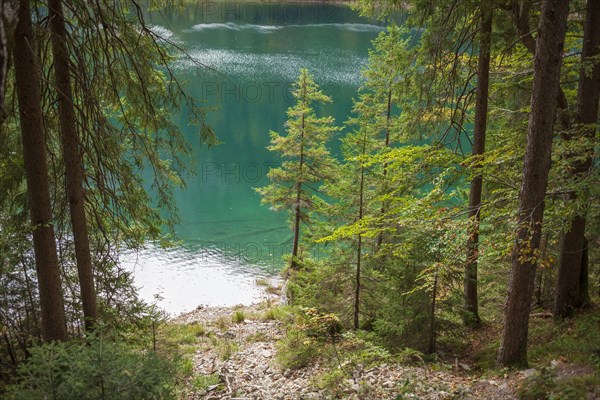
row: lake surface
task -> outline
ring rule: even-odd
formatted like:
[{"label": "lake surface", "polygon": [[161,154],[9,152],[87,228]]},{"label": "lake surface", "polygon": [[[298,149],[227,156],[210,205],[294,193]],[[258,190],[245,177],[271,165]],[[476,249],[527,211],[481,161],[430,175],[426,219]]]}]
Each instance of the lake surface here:
[{"label": "lake surface", "polygon": [[[287,108],[294,102],[289,91],[301,68],[308,68],[318,84],[335,101],[317,111],[332,114],[341,125],[350,113],[353,98],[361,82],[361,71],[366,66],[370,42],[384,29],[381,25],[363,18],[346,6],[315,3],[218,3],[188,5],[183,13],[152,13],[146,18],[154,31],[187,50],[188,56],[176,61],[174,68],[187,89],[195,98],[216,109],[208,114],[208,122],[223,143],[210,149],[200,146],[196,130],[186,125],[184,114],[175,117],[194,149],[197,175],[190,178],[187,188],[176,192],[175,197],[182,222],[175,228],[182,245],[168,250],[153,247],[125,257],[126,267],[134,271],[134,278],[144,300],[153,301],[156,293],[162,297],[158,304],[171,314],[189,311],[199,305],[231,305],[255,302],[262,294],[255,282],[257,277],[275,274],[283,265],[282,256],[291,252],[291,234],[285,213],[274,213],[261,203],[253,188],[268,184],[266,173],[281,160],[267,149],[271,129],[283,134]],[[331,140],[332,148],[338,147],[339,135]]]}]

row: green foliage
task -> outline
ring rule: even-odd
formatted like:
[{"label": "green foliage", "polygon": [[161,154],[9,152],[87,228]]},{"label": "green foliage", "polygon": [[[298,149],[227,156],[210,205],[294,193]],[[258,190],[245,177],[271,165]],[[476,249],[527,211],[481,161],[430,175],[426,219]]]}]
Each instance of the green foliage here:
[{"label": "green foliage", "polygon": [[127,400],[168,399],[175,398],[172,385],[175,372],[174,363],[153,352],[144,352],[121,343],[108,340],[100,336],[93,336],[81,342],[63,343],[51,343],[30,349],[31,358],[18,369],[17,383],[9,389],[8,398],[16,400],[55,399],[78,400],[106,398]]},{"label": "green foliage", "polygon": [[341,332],[342,328],[339,318],[333,314],[321,314],[316,309],[308,308],[300,308],[294,324],[286,333],[286,336],[276,344],[277,352],[276,357],[276,361],[282,369],[297,369],[308,365],[318,357],[322,356],[327,344],[337,341]]},{"label": "green foliage", "polygon": [[192,387],[197,391],[203,391],[212,386],[219,385],[221,381],[218,374],[205,375],[201,374],[202,375],[197,375],[193,377],[192,382]]},{"label": "green foliage", "polygon": [[245,314],[243,310],[235,310],[233,314],[232,315],[232,321],[235,323],[240,323],[244,321],[246,317]]},{"label": "green foliage", "polygon": [[222,340],[218,340],[215,342],[216,350],[220,357],[224,361],[229,360],[237,351],[238,353],[239,348],[238,344],[232,341],[224,339]]},{"label": "green foliage", "polygon": [[325,391],[328,398],[342,398],[345,390],[348,385],[346,381],[346,377],[343,371],[339,369],[335,369],[328,371],[324,372],[314,378],[314,385],[320,389]]},{"label": "green foliage", "polygon": [[520,400],[544,400],[548,399],[548,395],[556,385],[555,380],[555,372],[551,369],[545,368],[524,380],[524,381],[519,388],[517,395]]},{"label": "green foliage", "polygon": [[374,334],[368,334],[360,332],[349,331],[344,333],[338,345],[338,351],[344,364],[348,364],[357,367],[366,368],[383,363],[390,362],[393,358],[389,351],[375,343],[377,339]]},{"label": "green foliage", "polygon": [[[336,172],[336,163],[331,156],[326,144],[334,133],[340,129],[334,125],[334,120],[332,116],[318,117],[315,111],[315,107],[330,102],[330,98],[322,93],[306,69],[301,69],[299,77],[294,85],[292,94],[296,100],[296,104],[287,110],[286,135],[283,136],[275,132],[271,132],[271,143],[268,149],[281,155],[282,161],[281,167],[269,169],[268,176],[271,183],[267,186],[255,190],[261,195],[261,203],[270,204],[274,211],[288,210],[292,231],[300,228],[296,224],[310,222],[310,214],[322,200],[317,193],[320,182],[332,179]],[[294,220],[297,212],[299,213],[299,221]]]},{"label": "green foliage", "polygon": [[289,306],[271,306],[259,317],[263,320],[276,320],[281,321],[285,323],[289,323],[293,322],[294,317],[292,312]]},{"label": "green foliage", "polygon": [[306,332],[299,330],[289,330],[284,338],[277,342],[276,347],[277,352],[275,360],[281,369],[298,369],[306,366],[312,363],[315,359],[321,355],[321,344],[315,338],[311,338]]},{"label": "green foliage", "polygon": [[573,319],[558,324],[551,320],[545,319],[535,319],[530,328],[531,341],[532,345],[528,355],[535,364],[547,364],[553,360],[560,359],[570,362],[590,366],[600,373],[600,359],[597,354],[600,349],[600,331],[597,329],[600,323],[600,310],[594,309],[577,314]]},{"label": "green foliage", "polygon": [[520,400],[576,400],[588,398],[589,395],[600,393],[600,379],[596,376],[591,375],[583,376],[573,376],[558,378],[556,373],[553,369],[547,368],[543,368],[527,378],[522,382],[517,391],[517,395]]}]

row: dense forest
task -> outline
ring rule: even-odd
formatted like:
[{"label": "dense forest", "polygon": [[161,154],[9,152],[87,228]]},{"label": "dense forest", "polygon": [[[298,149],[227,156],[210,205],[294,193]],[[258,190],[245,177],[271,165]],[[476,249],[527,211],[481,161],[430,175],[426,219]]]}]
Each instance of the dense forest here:
[{"label": "dense forest", "polygon": [[[362,83],[346,121],[337,121],[325,112],[334,95],[326,95],[309,69],[298,70],[284,132],[270,132],[270,150],[282,158],[279,166],[269,169],[267,185],[256,188],[265,204],[290,216],[291,252],[281,263],[284,286],[279,289],[286,305],[271,304],[257,319],[278,320],[286,329],[278,340],[276,362],[282,370],[296,370],[318,362],[330,369],[317,381],[326,398],[404,398],[399,388],[383,397],[356,389],[356,397],[336,389],[363,367],[385,362],[418,362],[444,366],[468,362],[476,374],[507,374],[532,364],[540,368],[517,392],[524,399],[581,399],[600,394],[600,317],[596,304],[600,296],[600,177],[597,158],[600,93],[600,0],[360,1],[351,5],[364,16],[386,22],[386,29],[373,41]],[[177,1],[3,0],[0,34],[0,395],[12,399],[131,399],[186,398],[209,388],[235,397],[226,374],[199,375],[186,351],[204,337],[229,360],[236,347],[197,324],[173,325],[156,306],[140,300],[130,274],[120,265],[120,254],[154,242],[167,247],[175,241],[173,226],[179,221],[172,192],[190,176],[191,148],[172,117],[183,110],[204,146],[221,145],[207,122],[206,111],[173,72],[173,60],[188,56],[183,48],[152,30],[144,18],[148,10],[178,9]],[[545,366],[555,355],[592,372],[560,386]],[[532,337],[554,345],[531,353]],[[238,309],[224,326],[251,318]]]}]

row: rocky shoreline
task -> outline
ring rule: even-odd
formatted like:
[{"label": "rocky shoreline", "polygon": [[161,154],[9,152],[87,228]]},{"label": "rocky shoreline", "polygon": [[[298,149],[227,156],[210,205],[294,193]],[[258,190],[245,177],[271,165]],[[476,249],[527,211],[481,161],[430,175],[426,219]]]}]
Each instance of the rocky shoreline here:
[{"label": "rocky shoreline", "polygon": [[178,324],[202,324],[207,339],[198,344],[193,359],[193,377],[211,377],[215,382],[200,389],[189,383],[185,398],[192,400],[203,399],[207,400],[294,399],[329,399],[333,398],[360,399],[479,399],[497,400],[516,399],[515,388],[523,373],[517,373],[510,376],[487,378],[471,374],[467,365],[450,366],[450,370],[435,370],[427,364],[412,366],[396,363],[386,363],[366,369],[356,368],[351,371],[345,371],[345,376],[339,384],[339,389],[334,393],[318,384],[316,378],[329,370],[318,361],[304,368],[282,370],[275,362],[276,342],[285,335],[285,326],[280,320],[264,318],[265,312],[276,303],[276,298],[250,306],[226,307],[201,307],[194,311],[176,317],[172,322]]}]

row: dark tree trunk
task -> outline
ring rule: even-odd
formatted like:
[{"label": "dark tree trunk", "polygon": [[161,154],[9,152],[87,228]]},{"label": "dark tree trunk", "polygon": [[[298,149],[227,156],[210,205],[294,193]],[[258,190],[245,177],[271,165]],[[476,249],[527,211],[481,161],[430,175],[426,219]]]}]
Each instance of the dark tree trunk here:
[{"label": "dark tree trunk", "polygon": [[[467,254],[464,285],[465,309],[464,323],[468,326],[475,327],[479,326],[481,322],[478,310],[478,280],[477,276],[478,262],[480,215],[482,191],[482,175],[474,176],[471,182],[469,201],[469,218],[472,224],[467,244]],[[487,6],[487,0],[482,0],[481,5],[480,46],[477,76],[478,80],[476,95],[476,103],[474,127],[474,133],[473,156],[480,156],[484,154],[487,119],[489,78],[489,71],[493,10]]]},{"label": "dark tree trunk", "polygon": [[93,271],[90,251],[84,200],[83,171],[82,159],[79,148],[79,141],[77,132],[70,77],[69,56],[66,44],[67,37],[61,0],[49,0],[48,4],[49,8],[52,48],[53,54],[56,85],[58,96],[58,108],[60,123],[61,137],[66,173],[66,191],[69,201],[71,222],[73,233],[78,274],[79,279],[85,326],[87,330],[92,328],[97,318],[96,294],[94,284]]},{"label": "dark tree trunk", "polygon": [[581,268],[581,272],[579,276],[579,285],[580,287],[578,299],[576,306],[579,308],[584,308],[590,305],[591,301],[589,293],[589,261],[588,242],[587,238],[584,238],[584,242],[582,255]]},{"label": "dark tree trunk", "polygon": [[16,86],[19,108],[24,160],[28,192],[28,198],[32,227],[35,258],[39,289],[41,313],[42,337],[46,341],[67,339],[64,308],[50,201],[46,154],[45,138],[41,107],[39,63],[34,52],[35,46],[31,20],[29,0],[21,0],[14,40],[14,58],[16,78]]},{"label": "dark tree trunk", "polygon": [[508,294],[504,312],[504,324],[498,358],[498,364],[506,366],[527,364],[527,344],[529,316],[534,283],[537,253],[540,244],[544,207],[544,201],[551,161],[553,130],[556,113],[561,63],[570,2],[562,0],[547,0],[542,2],[540,19],[534,61],[534,77],[527,138],[527,144],[519,203],[517,234],[512,256],[512,267]]},{"label": "dark tree trunk", "polygon": [[[585,215],[580,214],[575,216],[561,242],[560,258],[554,313],[555,318],[566,318],[571,316],[574,309],[583,305],[581,298],[589,298],[589,294],[581,293],[580,281],[588,278],[582,276],[582,267],[583,253],[586,249],[585,243],[585,232],[586,220]],[[584,64],[580,71],[577,103],[576,122],[578,131],[574,134],[567,134],[565,140],[577,139],[578,134],[592,141],[596,131],[594,124],[597,124],[598,117],[600,94],[600,62],[596,61],[595,65],[590,74]],[[583,63],[600,54],[600,0],[588,0],[581,59]],[[573,163],[573,179],[582,179],[592,166],[593,147],[588,150],[588,157],[581,161]],[[572,201],[576,200],[577,196],[576,192],[571,192],[568,197]],[[580,157],[580,154],[571,154],[570,157]]]},{"label": "dark tree trunk", "polygon": [[[391,87],[388,91],[387,102],[386,122],[385,137],[385,148],[389,147],[390,139],[390,127],[391,111],[392,101],[391,97],[392,93]],[[380,249],[383,242],[383,232],[379,232],[377,240],[375,250],[376,252]],[[384,162],[383,167],[383,179],[384,189],[387,185],[387,162]],[[383,217],[385,214],[385,202],[381,205],[380,215]]]},{"label": "dark tree trunk", "polygon": [[5,30],[4,25],[4,12],[0,8],[0,123],[3,123],[5,119],[5,112],[4,108],[5,96],[6,81],[7,77],[8,53],[8,49]]},{"label": "dark tree trunk", "polygon": [[[294,231],[292,255],[290,263],[290,269],[294,270],[298,268],[298,264],[297,260],[299,248],[300,225],[301,221],[301,203],[302,181],[298,181],[296,184],[297,189],[295,206],[294,227]],[[305,116],[303,112],[301,123],[301,141],[300,146],[299,175],[302,176],[302,172],[304,161],[304,144],[305,122]],[[303,99],[306,105],[306,82],[302,81],[302,87]]]},{"label": "dark tree trunk", "polygon": [[[356,281],[354,305],[354,329],[359,329],[360,302],[361,282],[361,272],[362,250],[362,235],[359,233],[357,244],[357,258],[355,279]],[[366,151],[366,134],[363,138],[360,176],[359,197],[358,221],[362,220],[363,216],[364,190],[364,178],[365,170],[363,162]]]}]

